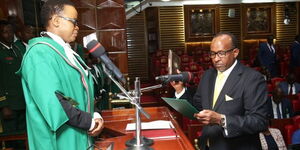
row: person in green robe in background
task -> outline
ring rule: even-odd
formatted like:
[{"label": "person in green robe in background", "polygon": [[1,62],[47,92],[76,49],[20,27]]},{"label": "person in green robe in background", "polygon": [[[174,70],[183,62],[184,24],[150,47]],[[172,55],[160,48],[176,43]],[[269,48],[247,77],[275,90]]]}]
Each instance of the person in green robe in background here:
[{"label": "person in green robe in background", "polygon": [[93,81],[90,69],[79,56],[77,53],[72,50],[69,43],[75,41],[79,29],[77,25],[77,17],[78,15],[73,3],[68,0],[49,0],[42,5],[41,14],[41,18],[46,30],[41,37],[30,40],[19,71],[18,72],[22,78],[22,82],[26,103],[26,111],[27,127],[29,150],[80,150],[93,149],[92,137],[98,135],[101,131],[103,127],[103,121],[99,113],[94,112],[94,94]]},{"label": "person in green robe in background", "polygon": [[[0,21],[0,66],[1,70],[0,77],[0,112],[1,110],[0,116],[2,131],[1,135],[11,135],[16,134],[21,132],[25,132],[26,127],[25,112],[25,101],[22,88],[21,82],[21,78],[17,75],[15,73],[20,67],[23,55],[25,52],[25,47],[19,45],[13,42],[14,37],[14,33],[12,25],[8,22],[4,20]],[[13,147],[15,148],[19,146],[16,142],[6,142],[6,147]]]}]

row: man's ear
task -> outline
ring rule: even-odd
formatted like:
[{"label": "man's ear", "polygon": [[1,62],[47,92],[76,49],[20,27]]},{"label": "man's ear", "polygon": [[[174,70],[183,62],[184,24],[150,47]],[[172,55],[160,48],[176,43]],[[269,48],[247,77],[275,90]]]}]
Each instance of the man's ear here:
[{"label": "man's ear", "polygon": [[57,15],[53,15],[49,21],[49,23],[53,25],[54,27],[58,27],[60,24],[60,17]]},{"label": "man's ear", "polygon": [[236,47],[233,51],[235,59],[236,57],[237,59],[237,57],[239,53],[239,49],[237,48]]}]

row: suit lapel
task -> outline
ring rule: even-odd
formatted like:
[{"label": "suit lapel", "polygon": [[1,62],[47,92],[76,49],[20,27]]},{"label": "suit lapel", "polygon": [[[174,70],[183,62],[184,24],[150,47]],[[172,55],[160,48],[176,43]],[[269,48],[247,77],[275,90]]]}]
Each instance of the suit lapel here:
[{"label": "suit lapel", "polygon": [[241,64],[238,62],[234,68],[229,75],[229,76],[226,81],[221,91],[217,100],[214,108],[213,109],[213,110],[217,110],[222,104],[225,100],[225,95],[231,91],[231,90],[236,84],[240,79],[240,75],[242,72]]}]

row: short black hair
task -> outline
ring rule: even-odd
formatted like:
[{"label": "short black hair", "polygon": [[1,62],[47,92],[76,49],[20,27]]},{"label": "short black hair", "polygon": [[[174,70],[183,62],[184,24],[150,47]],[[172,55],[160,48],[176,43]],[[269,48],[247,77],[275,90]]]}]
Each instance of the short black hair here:
[{"label": "short black hair", "polygon": [[60,14],[64,9],[64,6],[67,5],[73,6],[75,7],[73,2],[72,2],[68,0],[47,0],[49,1],[45,2],[41,9],[41,22],[44,27],[46,27],[48,26],[48,22],[51,17],[56,14]]},{"label": "short black hair", "polygon": [[[2,27],[7,26],[9,25],[13,27],[12,23],[11,23],[6,20],[0,20],[0,29],[2,30]],[[2,32],[3,31],[1,31],[1,32]]]},{"label": "short black hair", "polygon": [[237,39],[232,33],[228,32],[220,32],[216,34],[213,38],[214,39],[220,36],[226,35],[230,37],[232,41],[232,43],[231,44],[233,45],[231,45],[233,49],[234,48],[238,48],[237,45]]}]

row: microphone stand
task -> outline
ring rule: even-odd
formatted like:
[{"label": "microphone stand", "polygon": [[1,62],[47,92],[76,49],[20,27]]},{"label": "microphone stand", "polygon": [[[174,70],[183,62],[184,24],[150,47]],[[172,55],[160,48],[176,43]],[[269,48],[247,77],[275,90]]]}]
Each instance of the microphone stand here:
[{"label": "microphone stand", "polygon": [[135,107],[136,113],[135,111],[136,117],[136,137],[126,142],[126,146],[128,146],[127,150],[154,150],[151,148],[147,146],[149,146],[153,144],[153,140],[149,139],[146,138],[141,136],[141,125],[140,112],[148,119],[150,119],[150,115],[146,112],[143,109],[140,105],[140,99],[141,93],[140,84],[140,80],[138,76],[137,78],[136,76],[134,97],[130,96],[126,90],[121,86],[119,82],[117,82],[107,70],[104,64],[102,63],[103,70],[106,75],[115,83],[122,92],[126,95],[127,99],[129,99],[131,104],[135,105]]}]

